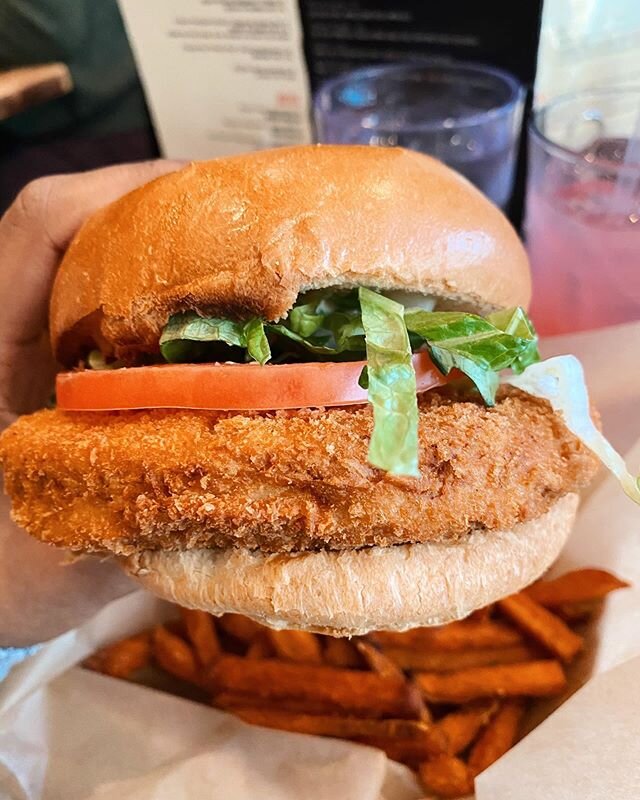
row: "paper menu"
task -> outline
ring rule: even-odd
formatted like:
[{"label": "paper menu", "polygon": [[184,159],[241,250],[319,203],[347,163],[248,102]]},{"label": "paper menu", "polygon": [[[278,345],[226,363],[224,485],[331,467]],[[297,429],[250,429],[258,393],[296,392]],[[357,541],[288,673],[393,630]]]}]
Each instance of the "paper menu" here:
[{"label": "paper menu", "polygon": [[282,145],[311,142],[310,94],[302,41],[302,28],[297,0],[253,0],[241,3],[224,0],[118,0],[141,78],[162,153],[169,158],[204,159]]}]

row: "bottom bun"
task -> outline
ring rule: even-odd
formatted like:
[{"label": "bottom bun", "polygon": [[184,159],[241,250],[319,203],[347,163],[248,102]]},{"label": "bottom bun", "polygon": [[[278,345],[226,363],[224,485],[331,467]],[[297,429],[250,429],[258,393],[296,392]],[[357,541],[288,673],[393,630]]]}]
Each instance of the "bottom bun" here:
[{"label": "bottom bun", "polygon": [[578,495],[569,494],[557,501],[545,515],[503,531],[477,531],[458,543],[413,544],[346,551],[325,551],[270,555],[243,549],[170,551],[145,551],[121,560],[127,572],[155,594],[184,606],[202,609],[218,615],[228,612],[238,612],[271,627],[301,629],[338,636],[361,635],[372,630],[404,630],[419,626],[434,626],[465,617],[474,610],[519,590],[539,577],[555,561],[571,531],[578,504]]}]

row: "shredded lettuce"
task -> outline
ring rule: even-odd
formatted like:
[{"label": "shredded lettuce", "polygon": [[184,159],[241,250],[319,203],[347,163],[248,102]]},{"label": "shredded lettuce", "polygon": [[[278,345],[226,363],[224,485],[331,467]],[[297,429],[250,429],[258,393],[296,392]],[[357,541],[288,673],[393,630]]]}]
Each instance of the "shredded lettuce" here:
[{"label": "shredded lettuce", "polygon": [[270,324],[267,329],[272,332],[280,335],[294,342],[299,345],[307,351],[318,356],[323,356],[329,358],[340,354],[345,349],[330,341],[328,334],[311,336],[307,337],[293,331],[284,324]]},{"label": "shredded lettuce", "polygon": [[248,358],[263,364],[271,359],[273,346],[275,359],[309,360],[304,351],[320,359],[364,358],[365,344],[357,292],[337,292],[333,289],[306,293],[292,309],[286,319],[279,323],[267,323],[255,317],[243,322],[215,317],[202,317],[192,312],[177,314],[171,317],[160,338],[160,348],[163,358],[170,362],[183,362],[213,360],[220,357],[219,350],[212,350],[211,344],[221,342],[227,345],[244,349]]},{"label": "shredded lettuce", "polygon": [[291,311],[288,317],[289,327],[292,332],[303,338],[307,338],[317,332],[323,325],[326,315],[318,312],[316,303],[306,303],[302,305],[296,305]]},{"label": "shredded lettuce", "polygon": [[520,306],[495,312],[487,316],[486,320],[499,329],[519,340],[519,345],[522,349],[520,355],[514,360],[510,366],[513,371],[520,373],[528,366],[540,360],[537,334],[531,321],[524,310]]},{"label": "shredded lettuce", "polygon": [[362,326],[358,294],[354,291],[340,292],[333,290],[321,290],[305,294],[300,305],[296,304],[282,324],[268,324],[268,330],[288,338],[315,355],[330,357],[347,353],[352,353],[359,357],[365,353],[364,331]]},{"label": "shredded lettuce", "polygon": [[205,318],[193,312],[186,312],[171,317],[160,338],[160,348],[168,342],[178,340],[203,341],[222,341],[229,345],[244,346],[245,342],[244,329],[244,323],[222,318]]},{"label": "shredded lettuce", "polygon": [[373,406],[374,426],[369,447],[369,460],[372,465],[398,475],[419,476],[418,463],[418,414],[415,372],[412,363],[412,353],[404,318],[404,309],[402,305],[373,291],[361,287],[359,294],[363,328],[365,333],[366,344],[369,403]]},{"label": "shredded lettuce", "polygon": [[109,370],[118,369],[124,365],[120,360],[107,360],[100,350],[94,349],[89,352],[87,356],[87,365],[90,369],[99,371],[104,370]]},{"label": "shredded lettuce", "polygon": [[172,316],[162,332],[159,343],[163,358],[169,362],[179,362],[200,360],[207,355],[208,350],[206,344],[214,342],[221,342],[227,345],[244,348],[251,359],[264,364],[270,359],[271,355],[262,320],[254,317],[245,323],[222,318],[202,317],[192,311]]},{"label": "shredded lettuce", "polygon": [[244,324],[244,334],[246,342],[247,353],[251,359],[258,362],[262,365],[266,364],[271,358],[271,352],[269,342],[266,336],[264,322],[257,318],[253,318]]},{"label": "shredded lettuce", "polygon": [[588,393],[581,364],[575,356],[566,355],[552,358],[530,366],[520,375],[507,377],[503,381],[535,396],[546,399],[552,407],[563,419],[568,429],[590,449],[594,452],[606,468],[616,476],[626,494],[635,502],[640,504],[640,479],[631,474],[622,458],[593,423],[590,413]]},{"label": "shredded lettuce", "polygon": [[498,371],[511,367],[519,371],[538,358],[536,334],[522,309],[510,309],[491,319],[464,312],[430,312],[418,310],[406,310],[405,320],[408,331],[421,338],[428,347],[432,360],[443,374],[447,375],[455,367],[468,376],[476,386],[486,404],[490,406],[494,404],[499,381]]}]

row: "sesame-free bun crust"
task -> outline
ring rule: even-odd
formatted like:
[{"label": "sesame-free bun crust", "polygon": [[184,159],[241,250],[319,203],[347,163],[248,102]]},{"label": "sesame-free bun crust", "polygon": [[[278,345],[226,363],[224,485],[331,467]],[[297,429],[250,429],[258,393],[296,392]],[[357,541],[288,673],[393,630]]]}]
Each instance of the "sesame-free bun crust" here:
[{"label": "sesame-free bun crust", "polygon": [[152,592],[184,606],[202,609],[217,615],[235,611],[275,628],[302,629],[339,636],[358,635],[373,630],[404,630],[419,626],[439,625],[464,617],[476,609],[519,590],[539,577],[554,562],[572,530],[579,496],[570,493],[557,501],[545,515],[503,531],[477,531],[462,543],[414,544],[337,552],[323,551],[284,555],[267,555],[245,549],[169,551],[146,551],[122,560],[125,570]]},{"label": "sesame-free bun crust", "polygon": [[526,255],[516,234],[502,213],[466,180],[433,158],[401,149],[354,146],[311,145],[265,151],[193,164],[138,188],[91,216],[71,243],[55,280],[50,312],[52,342],[59,361],[70,366],[91,346],[126,357],[131,351],[157,351],[159,334],[171,314],[188,309],[211,314],[247,316],[257,315],[273,321],[285,316],[301,290],[331,286],[366,286],[432,294],[444,299],[444,304],[481,312],[516,305],[529,305],[530,279]]}]

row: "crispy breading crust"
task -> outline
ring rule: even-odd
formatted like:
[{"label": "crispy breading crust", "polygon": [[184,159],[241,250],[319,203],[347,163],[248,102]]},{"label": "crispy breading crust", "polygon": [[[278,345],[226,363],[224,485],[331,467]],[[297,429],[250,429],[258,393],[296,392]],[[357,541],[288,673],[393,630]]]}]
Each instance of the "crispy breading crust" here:
[{"label": "crispy breading crust", "polygon": [[37,538],[74,550],[129,553],[146,549],[180,549],[236,546],[278,552],[459,539],[475,529],[503,529],[544,514],[556,499],[585,485],[596,471],[596,458],[569,432],[547,403],[511,389],[503,389],[495,408],[454,397],[450,390],[427,392],[420,400],[421,479],[391,477],[367,464],[367,447],[373,419],[370,407],[246,414],[176,411],[73,413],[45,410],[19,420],[0,437],[0,453],[15,520]]}]

